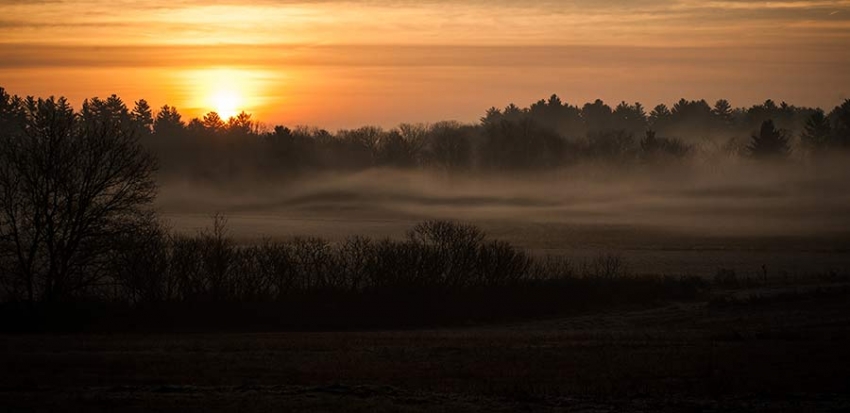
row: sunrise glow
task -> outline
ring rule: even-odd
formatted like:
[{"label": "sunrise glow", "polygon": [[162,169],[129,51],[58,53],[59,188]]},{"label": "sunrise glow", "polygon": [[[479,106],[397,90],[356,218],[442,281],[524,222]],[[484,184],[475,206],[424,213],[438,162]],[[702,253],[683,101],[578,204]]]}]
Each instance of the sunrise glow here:
[{"label": "sunrise glow", "polygon": [[225,120],[243,111],[256,114],[268,115],[269,96],[277,87],[279,91],[283,83],[279,80],[283,73],[273,73],[250,68],[230,67],[212,67],[175,70],[169,81],[173,101],[180,101],[180,107],[190,116],[199,117],[211,111],[217,112],[221,118]]},{"label": "sunrise glow", "polygon": [[242,99],[236,91],[226,89],[215,92],[211,98],[211,108],[215,111],[224,119],[230,118],[238,114]]},{"label": "sunrise glow", "polygon": [[332,128],[376,124],[389,127],[407,121],[435,122],[444,118],[475,122],[485,108],[513,103],[524,105],[555,92],[573,104],[601,98],[607,102],[638,101],[650,106],[683,98],[726,99],[742,107],[769,99],[831,108],[850,95],[850,79],[844,71],[850,64],[846,46],[850,37],[850,4],[846,0],[796,1],[594,1],[516,3],[486,3],[475,0],[421,2],[406,0],[389,2],[341,1],[237,1],[157,0],[141,3],[84,0],[72,2],[2,2],[0,11],[6,31],[0,40],[0,77],[4,88],[19,95],[62,94],[77,106],[86,98],[117,93],[131,100],[144,98],[155,106],[176,105],[189,118],[217,110],[224,117],[244,110],[269,123],[308,124]]}]

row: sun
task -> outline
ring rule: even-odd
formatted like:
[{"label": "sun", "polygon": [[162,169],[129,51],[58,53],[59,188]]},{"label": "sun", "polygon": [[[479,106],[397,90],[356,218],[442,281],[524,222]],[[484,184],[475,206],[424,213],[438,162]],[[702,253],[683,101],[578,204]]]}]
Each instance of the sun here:
[{"label": "sun", "polygon": [[225,89],[215,90],[211,95],[210,100],[210,105],[215,112],[217,112],[220,117],[225,120],[237,115],[243,102],[243,100],[239,93],[233,90]]},{"label": "sun", "polygon": [[250,68],[228,67],[206,67],[204,68],[188,68],[175,72],[175,88],[185,94],[185,106],[191,108],[189,112],[193,116],[202,117],[210,111],[214,111],[226,122],[229,118],[237,116],[240,112],[244,112],[256,115],[256,111],[267,107],[269,103],[268,90],[270,86],[281,79],[281,74]]},{"label": "sun", "polygon": [[243,111],[247,111],[249,105],[248,96],[254,94],[256,88],[251,84],[249,73],[244,71],[224,68],[215,68],[193,71],[188,73],[188,77],[194,85],[197,95],[197,107],[204,111],[214,111],[225,121]]}]

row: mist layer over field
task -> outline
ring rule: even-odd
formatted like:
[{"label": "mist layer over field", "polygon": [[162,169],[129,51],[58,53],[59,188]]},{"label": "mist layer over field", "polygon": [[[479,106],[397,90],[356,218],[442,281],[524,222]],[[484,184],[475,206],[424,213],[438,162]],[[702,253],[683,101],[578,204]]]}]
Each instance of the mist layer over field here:
[{"label": "mist layer over field", "polygon": [[494,237],[507,240],[534,253],[564,255],[581,260],[607,253],[622,256],[633,272],[644,273],[712,275],[719,268],[730,268],[745,273],[761,274],[763,264],[771,274],[787,276],[802,273],[840,271],[850,268],[850,194],[845,189],[850,169],[843,160],[773,164],[731,159],[721,163],[697,162],[664,166],[639,166],[621,167],[586,165],[535,174],[485,175],[375,169],[355,173],[317,175],[286,183],[231,182],[226,184],[169,181],[162,185],[157,204],[169,223],[176,231],[192,233],[210,224],[210,215],[219,211],[227,216],[229,230],[238,240],[248,243],[264,238],[285,238],[293,236],[319,236],[337,240],[352,235],[400,238],[414,223],[428,219],[449,219],[475,223]]}]

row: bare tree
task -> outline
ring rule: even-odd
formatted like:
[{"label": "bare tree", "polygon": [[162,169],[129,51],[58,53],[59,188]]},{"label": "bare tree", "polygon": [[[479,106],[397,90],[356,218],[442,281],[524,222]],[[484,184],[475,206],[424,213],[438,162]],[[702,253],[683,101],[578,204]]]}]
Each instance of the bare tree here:
[{"label": "bare tree", "polygon": [[153,174],[157,163],[139,144],[131,114],[119,98],[113,96],[105,100],[95,99],[85,102],[80,113],[76,114],[65,99],[25,99],[17,107],[21,124],[17,128],[0,131],[0,253],[8,264],[3,282],[9,291],[17,292],[28,301],[58,301],[96,292],[108,281],[107,266],[111,253],[120,243],[115,242],[119,235],[132,233],[150,225],[154,219],[150,206],[156,191]]},{"label": "bare tree", "polygon": [[464,170],[471,166],[473,147],[470,137],[471,133],[471,128],[456,122],[445,121],[439,122],[430,127],[428,134],[427,145],[427,151],[430,161],[433,165],[448,171]]}]

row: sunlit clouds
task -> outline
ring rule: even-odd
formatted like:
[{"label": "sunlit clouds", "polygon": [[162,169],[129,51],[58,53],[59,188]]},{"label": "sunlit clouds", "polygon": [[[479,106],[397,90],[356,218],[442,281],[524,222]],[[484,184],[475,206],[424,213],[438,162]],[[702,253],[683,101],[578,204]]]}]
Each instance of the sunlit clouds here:
[{"label": "sunlit clouds", "polygon": [[329,127],[414,120],[433,121],[446,117],[471,122],[487,107],[515,101],[521,104],[557,92],[572,102],[602,98],[608,100],[639,100],[651,104],[687,98],[726,98],[741,106],[770,98],[829,107],[850,94],[850,78],[843,74],[850,63],[850,1],[647,0],[507,2],[502,0],[360,1],[233,0],[69,1],[8,1],[0,3],[0,85],[17,94],[61,93],[76,101],[89,96],[122,92],[124,96],[177,105],[194,116],[209,110],[252,111],[269,122],[321,123]]},{"label": "sunlit clouds", "polygon": [[[300,1],[172,1],[156,0],[145,2],[89,0],[85,1],[13,2],[0,6],[0,26],[12,29],[4,33],[4,42],[138,45],[143,44],[279,44],[283,43],[386,44],[618,44],[637,42],[662,46],[672,44],[685,45],[731,43],[754,41],[772,43],[793,40],[797,35],[811,36],[849,19],[850,2],[843,0],[803,1],[701,1],[693,0],[663,1],[657,0],[596,2],[587,0],[567,2],[547,1],[533,3],[497,1]],[[786,33],[783,27],[808,22],[806,33]],[[746,33],[745,40],[731,36]]]}]

